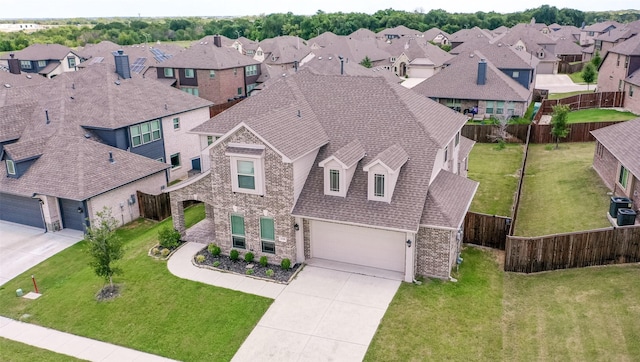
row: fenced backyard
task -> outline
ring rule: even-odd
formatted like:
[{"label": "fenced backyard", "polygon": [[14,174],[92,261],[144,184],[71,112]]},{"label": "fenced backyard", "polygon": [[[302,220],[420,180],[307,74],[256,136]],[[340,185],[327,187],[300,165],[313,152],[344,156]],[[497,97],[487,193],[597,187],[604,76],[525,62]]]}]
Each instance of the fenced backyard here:
[{"label": "fenced backyard", "polygon": [[143,218],[161,221],[171,216],[170,199],[169,193],[164,193],[157,195],[152,195],[137,191],[137,196],[139,205],[140,215]]},{"label": "fenced backyard", "polygon": [[600,108],[619,108],[624,107],[624,92],[618,91],[620,92],[608,92],[586,93],[560,99],[545,99],[543,100],[539,109],[534,118],[534,123],[538,123],[542,115],[547,115],[553,113],[553,107],[559,104],[568,105],[572,111],[581,109]]},{"label": "fenced backyard", "polygon": [[465,243],[484,246],[501,250],[505,250],[506,241],[511,223],[511,218],[503,216],[492,215],[470,212],[468,212],[465,218],[464,225],[464,232],[463,239]]}]

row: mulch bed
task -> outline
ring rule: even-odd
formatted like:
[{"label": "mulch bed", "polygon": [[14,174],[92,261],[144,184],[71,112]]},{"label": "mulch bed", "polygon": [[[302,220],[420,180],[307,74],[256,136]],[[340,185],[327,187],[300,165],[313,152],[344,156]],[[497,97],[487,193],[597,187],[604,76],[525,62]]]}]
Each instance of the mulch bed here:
[{"label": "mulch bed", "polygon": [[[259,263],[259,257],[250,263],[248,263],[244,260],[242,254],[237,261],[232,261],[228,255],[223,255],[213,256],[205,247],[195,255],[193,261],[195,265],[225,272],[230,272],[256,278],[265,279],[276,282],[287,284],[300,268],[301,264],[296,264],[287,270],[283,270],[280,265],[268,264],[264,268]],[[203,255],[205,259],[202,263],[198,263],[195,258],[199,255]],[[266,271],[271,269],[274,273],[272,277],[267,276]],[[253,274],[247,274],[247,269],[253,269]],[[215,267],[212,265],[216,262],[220,263]]]},{"label": "mulch bed", "polygon": [[116,284],[112,285],[114,286],[108,285],[106,286],[101,289],[96,295],[96,299],[99,301],[106,301],[111,300],[119,296],[120,292],[120,286]]}]

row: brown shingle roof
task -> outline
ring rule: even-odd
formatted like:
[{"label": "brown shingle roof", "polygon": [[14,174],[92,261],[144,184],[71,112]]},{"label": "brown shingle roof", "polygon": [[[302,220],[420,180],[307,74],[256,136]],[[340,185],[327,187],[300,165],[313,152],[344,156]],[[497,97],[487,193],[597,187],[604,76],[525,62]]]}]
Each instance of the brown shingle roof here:
[{"label": "brown shingle roof", "polygon": [[300,61],[312,52],[304,39],[292,36],[277,36],[279,37],[265,39],[259,43],[259,47],[263,50],[265,57],[265,62],[272,64],[287,64],[292,63],[295,61]]},{"label": "brown shingle roof", "polygon": [[611,26],[614,26],[614,28],[621,26],[621,24],[615,21],[603,21],[605,22],[601,22],[590,25],[583,28],[582,31],[588,32],[591,31],[598,32],[602,32],[606,29]]},{"label": "brown shingle roof", "polygon": [[4,148],[6,152],[11,158],[13,160],[17,162],[28,159],[40,156],[42,155],[45,149],[46,139],[42,138],[40,139],[34,139],[22,142],[19,142],[6,145]]},{"label": "brown shingle roof", "polygon": [[[531,62],[525,61],[517,52],[507,45],[500,42],[493,43],[487,42],[485,39],[480,41],[469,41],[462,44],[453,49],[451,53],[456,55],[464,53],[471,53],[475,51],[479,51],[499,69],[532,69],[536,66],[531,64]],[[529,58],[529,54],[525,55]]]},{"label": "brown shingle roof", "polygon": [[637,86],[640,86],[640,69],[638,69],[628,76],[625,80],[627,82]]},{"label": "brown shingle roof", "polygon": [[[171,166],[130,152],[111,147],[82,137],[55,135],[45,141],[44,153],[32,164],[25,174],[18,179],[6,177],[6,167],[0,167],[0,192],[26,196],[30,196],[35,193],[75,200],[84,200],[147,176],[163,171]],[[109,162],[109,152],[112,152],[115,162]]]},{"label": "brown shingle roof", "polygon": [[625,55],[632,55],[636,56],[640,55],[640,36],[636,35],[618,44],[609,50],[609,53],[613,53]]},{"label": "brown shingle roof", "polygon": [[424,209],[420,223],[421,225],[430,226],[454,228],[459,228],[463,222],[472,200],[479,184],[476,182],[444,170],[441,170],[436,177],[430,186],[427,199],[424,205]]},{"label": "brown shingle roof", "polygon": [[31,119],[31,115],[37,103],[33,101],[28,101],[28,102],[0,107],[0,112],[3,116],[0,117],[0,142],[6,142],[6,141],[18,139]]},{"label": "brown shingle roof", "polygon": [[383,151],[377,155],[366,165],[363,167],[367,168],[371,165],[377,162],[380,162],[393,171],[396,172],[406,163],[409,157],[406,151],[400,146],[395,143],[388,148]]},{"label": "brown shingle roof", "polygon": [[368,29],[364,28],[361,28],[357,30],[348,35],[349,38],[362,40],[365,39],[374,39],[376,38],[376,34],[372,31]]},{"label": "brown shingle roof", "polygon": [[460,139],[460,143],[458,157],[461,160],[468,157],[468,156],[476,142],[470,139],[463,136],[461,136]]},{"label": "brown shingle roof", "polygon": [[35,85],[49,81],[50,79],[42,76],[38,76],[34,74],[30,73],[14,74],[4,71],[0,71],[0,89],[8,85],[11,87],[19,87]]},{"label": "brown shingle roof", "polygon": [[423,33],[424,35],[425,40],[430,41],[432,41],[437,35],[441,34],[446,37],[450,36],[451,35],[443,31],[438,28],[435,27],[428,30]]},{"label": "brown shingle roof", "polygon": [[637,141],[640,139],[640,118],[623,122],[597,130],[591,131],[592,135],[626,168],[634,175],[640,178],[640,142]]},{"label": "brown shingle roof", "polygon": [[478,51],[472,53],[473,57],[468,54],[460,54],[452,61],[451,65],[414,87],[412,90],[427,97],[478,100],[498,100],[524,102],[530,98],[530,91],[525,88],[494,66],[491,61],[487,61],[486,81],[484,85],[477,85],[478,62],[485,57]]},{"label": "brown shingle roof", "polygon": [[356,139],[347,144],[335,152],[332,156],[336,158],[340,162],[344,164],[347,168],[351,167],[365,156],[366,152],[360,141]]},{"label": "brown shingle roof", "polygon": [[232,47],[218,47],[211,43],[207,42],[207,44],[202,44],[196,43],[183,51],[175,55],[161,64],[162,67],[184,68],[203,69],[216,70],[227,69],[237,67],[243,67],[249,65],[259,64],[259,62],[254,60],[250,57],[244,56]]},{"label": "brown shingle roof", "polygon": [[[39,60],[60,60],[66,57],[70,53],[76,53],[68,47],[58,44],[39,44],[35,43],[19,51],[13,52],[16,59],[36,61]],[[0,59],[10,59],[9,53],[1,55]]]}]

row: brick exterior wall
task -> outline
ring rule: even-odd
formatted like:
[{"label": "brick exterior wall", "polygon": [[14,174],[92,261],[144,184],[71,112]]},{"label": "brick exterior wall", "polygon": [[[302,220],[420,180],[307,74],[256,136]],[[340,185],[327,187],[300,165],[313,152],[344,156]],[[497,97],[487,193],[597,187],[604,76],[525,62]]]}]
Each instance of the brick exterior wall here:
[{"label": "brick exterior wall", "polygon": [[625,63],[625,55],[620,55],[619,66],[618,63],[618,54],[609,52],[603,62],[599,69],[597,88],[599,92],[618,91],[619,89],[619,82],[627,77],[627,69],[624,67]]},{"label": "brick exterior wall", "polygon": [[595,170],[599,175],[609,189],[613,190],[616,181],[617,173],[618,162],[616,158],[605,148],[598,142],[596,140],[596,145],[594,153],[593,166]]},{"label": "brick exterior wall", "polygon": [[[252,251],[258,258],[263,255],[267,256],[271,262],[279,262],[284,258],[288,258],[292,261],[296,261],[296,253],[295,232],[293,226],[296,220],[289,214],[293,206],[293,164],[282,163],[282,157],[247,130],[242,128],[211,150],[213,206],[217,242],[224,252],[228,253],[232,247],[230,217],[232,213],[244,215],[245,225],[246,251]],[[258,144],[265,146],[264,162],[265,178],[265,192],[264,196],[232,192],[230,157],[225,155],[228,143]],[[259,222],[265,212],[274,219],[276,254],[270,254],[262,253]],[[278,240],[282,237],[286,238],[286,243]],[[241,254],[245,251],[240,249]]]},{"label": "brick exterior wall", "polygon": [[[640,87],[635,85],[625,82],[624,89],[625,93],[624,98],[624,108],[636,114],[640,114]],[[633,87],[633,95],[630,94],[630,87]]]},{"label": "brick exterior wall", "polygon": [[201,179],[179,189],[170,192],[171,211],[172,215],[174,228],[180,232],[184,238],[186,232],[184,216],[184,209],[183,202],[187,200],[192,200],[203,201],[205,204],[205,210],[206,218],[210,219],[214,219],[213,196],[211,189],[211,173]]},{"label": "brick exterior wall", "polygon": [[416,274],[428,277],[433,277],[443,279],[449,278],[452,265],[457,255],[450,255],[458,250],[458,246],[455,238],[456,234],[454,231],[434,228],[420,227],[416,239]]},{"label": "brick exterior wall", "polygon": [[244,67],[238,67],[229,69],[215,70],[215,78],[210,78],[210,70],[204,70],[198,69],[194,71],[197,73],[199,96],[217,104],[225,103],[231,98],[238,96],[238,88],[242,89],[241,95],[245,96],[245,72]]},{"label": "brick exterior wall", "polygon": [[303,223],[304,245],[304,255],[305,259],[310,259],[311,257],[310,242],[310,225],[309,220],[305,219],[303,219]]}]

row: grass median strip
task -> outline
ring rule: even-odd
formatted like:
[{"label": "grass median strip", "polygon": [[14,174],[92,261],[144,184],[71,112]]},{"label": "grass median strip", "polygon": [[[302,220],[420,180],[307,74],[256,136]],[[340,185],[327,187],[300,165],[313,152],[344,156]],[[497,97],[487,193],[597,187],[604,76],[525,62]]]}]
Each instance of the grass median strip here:
[{"label": "grass median strip", "polygon": [[[123,227],[117,231],[127,241],[125,255],[119,265],[125,273],[114,278],[114,282],[123,285],[121,296],[109,302],[97,302],[93,296],[104,285],[88,265],[89,259],[84,250],[85,244],[81,242],[49,259],[11,281],[0,288],[0,314],[8,317],[99,340],[175,359],[194,361],[230,360],[271,303],[270,299],[181,279],[170,274],[164,261],[158,261],[147,256],[147,251],[156,243],[158,228],[172,225],[170,218],[160,223],[140,220]],[[19,288],[28,289],[31,274],[37,275],[42,297],[34,301],[15,297],[15,290]],[[185,210],[185,220],[188,227],[203,218],[204,208],[201,204]]]}]

